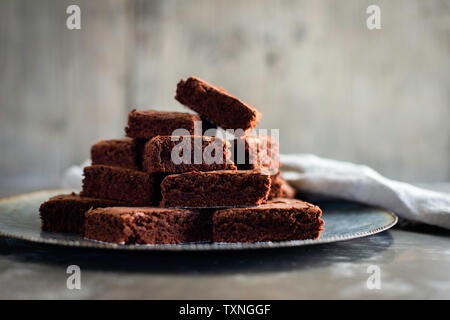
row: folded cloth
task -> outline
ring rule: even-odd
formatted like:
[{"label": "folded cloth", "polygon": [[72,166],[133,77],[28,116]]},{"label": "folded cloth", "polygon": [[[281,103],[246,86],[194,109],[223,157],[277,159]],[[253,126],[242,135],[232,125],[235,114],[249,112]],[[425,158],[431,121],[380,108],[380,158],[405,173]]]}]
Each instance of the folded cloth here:
[{"label": "folded cloth", "polygon": [[437,192],[416,187],[409,184],[391,180],[382,176],[368,166],[322,158],[309,154],[291,154],[289,155],[280,155],[282,176],[298,191],[334,198],[338,198],[384,208],[393,212],[402,218],[450,229],[450,194]]},{"label": "folded cloth", "polygon": [[89,160],[85,160],[80,166],[74,165],[68,168],[64,173],[61,182],[61,187],[65,189],[69,189],[71,191],[76,192],[80,192],[82,188],[83,171],[84,167],[91,165],[91,161]]}]

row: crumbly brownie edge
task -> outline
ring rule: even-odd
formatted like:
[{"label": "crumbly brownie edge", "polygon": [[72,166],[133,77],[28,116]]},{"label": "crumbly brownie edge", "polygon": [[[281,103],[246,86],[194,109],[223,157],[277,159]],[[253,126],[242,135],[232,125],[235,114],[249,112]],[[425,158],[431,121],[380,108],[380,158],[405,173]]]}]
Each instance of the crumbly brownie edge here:
[{"label": "crumbly brownie edge", "polygon": [[73,193],[71,194],[59,195],[51,198],[40,205],[39,212],[41,223],[41,230],[51,232],[58,232],[83,234],[84,226],[84,218],[85,212],[91,208],[105,207],[110,206],[118,206],[122,204],[115,201],[103,199],[87,198],[80,197],[79,195]]},{"label": "crumbly brownie edge", "polygon": [[85,167],[84,171],[83,188],[80,194],[83,196],[106,199],[115,200],[130,205],[157,205],[160,197],[159,186],[160,180],[157,175],[139,171],[115,167],[99,165]]},{"label": "crumbly brownie edge", "polygon": [[165,178],[161,185],[161,189],[162,197],[161,206],[166,207],[208,207],[241,206],[258,205],[267,200],[271,182],[270,176],[252,172],[226,171],[217,171],[213,172],[191,172],[187,173],[170,175]]},{"label": "crumbly brownie edge", "polygon": [[142,111],[132,110],[128,115],[128,123],[124,130],[127,137],[143,139],[150,139],[158,135],[171,135],[175,129],[185,129],[190,134],[194,134],[195,121],[202,121],[199,116],[187,113],[173,112],[166,112],[150,110],[140,110]]},{"label": "crumbly brownie edge", "polygon": [[[150,140],[145,146],[143,154],[143,170],[147,172],[159,172],[171,174],[176,173],[182,173],[192,171],[205,171],[228,170],[238,170],[231,159],[230,145],[228,141],[219,138],[202,136],[183,136],[173,142],[171,136],[157,136]],[[190,163],[175,163],[171,156],[174,149],[182,143],[180,139],[191,138],[191,152]],[[222,156],[219,162],[208,163],[205,159],[205,152],[211,148],[220,148]],[[194,154],[200,154],[202,163],[195,163]],[[201,153],[198,149],[198,145],[194,139],[201,139]],[[214,147],[216,143],[221,145]]]},{"label": "crumbly brownie edge", "polygon": [[287,200],[283,204],[277,203],[263,205],[262,207],[250,208],[240,208],[217,210],[213,216],[213,240],[217,242],[248,242],[271,241],[317,239],[323,229],[324,222],[321,218],[322,211],[316,206],[309,204],[305,206],[295,207],[300,201],[291,200],[291,203]]},{"label": "crumbly brownie edge", "polygon": [[115,166],[135,170],[141,170],[141,146],[142,142],[137,139],[124,138],[126,139],[121,139],[103,140],[98,142],[91,147],[91,159],[93,165],[102,165]]},{"label": "crumbly brownie edge", "polygon": [[194,77],[190,77],[186,80],[180,80],[177,87],[175,99],[186,106],[197,112],[203,117],[207,119],[214,124],[225,129],[241,129],[245,131],[256,127],[262,115],[252,106],[241,101],[224,90],[220,88],[212,86],[204,81]]},{"label": "crumbly brownie edge", "polygon": [[168,209],[158,208],[108,208],[96,210],[90,210],[86,215],[86,228],[85,238],[115,243],[132,244],[173,244],[191,242],[208,241],[212,241],[212,211],[202,210]]}]

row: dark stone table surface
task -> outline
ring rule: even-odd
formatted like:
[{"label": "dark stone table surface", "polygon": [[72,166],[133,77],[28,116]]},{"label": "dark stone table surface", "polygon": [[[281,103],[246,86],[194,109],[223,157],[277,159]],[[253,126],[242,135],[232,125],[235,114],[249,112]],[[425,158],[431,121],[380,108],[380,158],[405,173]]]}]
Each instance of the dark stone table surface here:
[{"label": "dark stone table surface", "polygon": [[[385,299],[450,298],[450,231],[415,223],[402,223],[390,230],[373,236],[344,242],[286,249],[274,249],[257,251],[193,252],[174,252],[170,253],[105,251],[90,249],[67,248],[34,244],[6,238],[0,238],[0,298],[7,299],[202,299]],[[71,275],[66,272],[69,265],[78,265],[81,271],[81,289],[67,289],[67,279]],[[450,182],[425,185],[433,189],[450,192]],[[0,196],[7,196],[30,190],[0,189]],[[374,269],[379,271],[379,289],[371,287]]]}]

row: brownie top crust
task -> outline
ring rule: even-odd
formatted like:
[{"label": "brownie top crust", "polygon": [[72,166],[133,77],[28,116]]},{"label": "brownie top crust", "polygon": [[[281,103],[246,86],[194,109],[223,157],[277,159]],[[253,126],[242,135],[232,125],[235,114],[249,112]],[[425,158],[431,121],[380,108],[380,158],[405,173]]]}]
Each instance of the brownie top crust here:
[{"label": "brownie top crust", "polygon": [[180,121],[184,120],[189,121],[201,121],[201,118],[197,115],[189,113],[179,112],[166,111],[148,110],[135,110],[135,109],[130,112],[130,114],[136,117],[146,117],[144,118],[151,117],[159,120],[168,121]]},{"label": "brownie top crust", "polygon": [[173,214],[176,213],[180,213],[187,214],[195,212],[189,209],[173,208],[149,207],[128,207],[122,206],[124,207],[114,207],[98,208],[94,210],[89,210],[86,214],[86,216],[94,214],[103,213],[108,213],[106,214],[120,217],[131,216],[150,213],[169,213]]},{"label": "brownie top crust", "polygon": [[318,218],[322,215],[322,211],[319,207],[307,202],[296,199],[278,198],[273,199],[269,200],[264,203],[257,206],[225,209],[220,209],[220,212],[226,212],[228,209],[231,212],[238,212],[242,213],[249,212],[266,211],[269,209],[279,209],[286,210],[293,209],[306,210],[310,210],[316,213]]},{"label": "brownie top crust", "polygon": [[168,176],[171,176],[188,177],[192,175],[199,176],[205,176],[226,175],[246,176],[261,175],[266,175],[268,174],[263,174],[264,170],[262,169],[260,170],[218,170],[201,172],[199,171],[182,173],[170,175]]},{"label": "brownie top crust", "polygon": [[74,193],[69,193],[71,194],[63,194],[57,195],[52,197],[44,203],[52,202],[57,201],[75,201],[81,203],[90,203],[94,201],[102,201],[106,203],[115,203],[119,204],[120,202],[119,201],[89,197],[83,197],[78,194]]},{"label": "brownie top crust", "polygon": [[201,123],[201,118],[197,115],[188,113],[159,111],[153,110],[132,110],[128,115],[128,124],[125,128],[126,136],[133,138],[150,139],[158,135],[172,135],[173,131],[177,129],[185,129],[190,134],[194,134],[195,122]]},{"label": "brownie top crust", "polygon": [[69,200],[82,200],[86,201],[89,199],[95,199],[93,198],[85,197],[81,197],[77,194],[72,192],[73,193],[67,194],[62,194],[56,195],[50,198],[48,201],[52,201]]},{"label": "brownie top crust", "polygon": [[[286,209],[290,208],[305,209],[311,209],[317,211],[321,216],[322,212],[319,207],[307,202],[296,199],[280,198],[274,198],[274,199],[267,201],[267,203],[261,205],[260,208],[262,209],[269,208]],[[254,209],[260,209],[258,208],[260,207],[256,208]]]},{"label": "brownie top crust", "polygon": [[118,145],[122,145],[126,144],[127,145],[131,143],[133,143],[133,139],[129,138],[122,138],[118,139],[113,139],[105,140],[101,140],[94,144],[93,147],[96,146],[105,146]]}]

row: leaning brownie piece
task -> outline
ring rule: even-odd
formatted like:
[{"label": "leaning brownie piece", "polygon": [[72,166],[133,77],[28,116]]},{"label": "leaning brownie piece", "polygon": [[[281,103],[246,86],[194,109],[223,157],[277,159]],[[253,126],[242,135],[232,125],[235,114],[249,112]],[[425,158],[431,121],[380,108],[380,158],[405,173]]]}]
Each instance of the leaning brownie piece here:
[{"label": "leaning brownie piece", "polygon": [[103,165],[114,166],[136,170],[140,170],[141,168],[142,151],[145,141],[134,139],[125,138],[123,139],[103,140],[98,142],[91,147],[91,157],[93,165]]},{"label": "leaning brownie piece", "polygon": [[218,242],[248,242],[271,241],[318,239],[323,228],[324,222],[321,218],[322,212],[320,208],[311,204],[297,200],[287,199],[276,199],[257,207],[224,209],[215,211],[213,215],[213,241]]},{"label": "leaning brownie piece", "polygon": [[190,172],[166,176],[161,184],[162,196],[161,207],[211,207],[234,206],[242,206],[257,205],[266,200],[270,189],[270,176],[255,171],[221,170],[220,171],[202,172]]},{"label": "leaning brownie piece", "polygon": [[74,193],[70,194],[58,195],[51,198],[47,201],[41,204],[39,211],[41,220],[41,228],[43,231],[56,232],[62,232],[83,234],[85,218],[85,212],[91,208],[106,207],[112,207],[122,205],[120,202],[110,200],[82,197]]},{"label": "leaning brownie piece", "polygon": [[279,171],[277,174],[271,176],[271,189],[269,193],[268,199],[281,198],[294,198],[296,193],[294,188],[292,188],[281,176]]},{"label": "leaning brownie piece", "polygon": [[182,80],[178,83],[176,93],[175,99],[201,115],[213,123],[225,129],[240,129],[246,131],[257,126],[261,115],[254,107],[241,101],[221,88],[212,86],[204,81],[194,77],[189,77],[186,81]]},{"label": "leaning brownie piece", "polygon": [[81,194],[83,196],[107,199],[116,200],[128,205],[157,205],[160,196],[159,187],[159,181],[157,176],[149,173],[123,168],[100,165],[92,165],[84,168],[83,188]]},{"label": "leaning brownie piece", "polygon": [[89,210],[86,214],[85,229],[85,237],[91,239],[108,242],[128,244],[172,244],[189,242],[210,241],[212,237],[212,212],[207,210],[172,209],[145,207],[141,208],[131,207],[118,207],[114,208],[101,208],[93,210]]},{"label": "leaning brownie piece", "polygon": [[275,174],[278,170],[280,166],[279,153],[279,144],[272,136],[264,135],[251,135],[249,136],[242,136],[233,140],[234,143],[232,152],[233,156],[233,160],[237,166],[239,170],[249,170],[262,167],[270,169]]},{"label": "leaning brownie piece", "polygon": [[158,135],[172,135],[174,130],[179,129],[185,129],[190,134],[194,134],[194,125],[197,120],[199,125],[202,119],[198,116],[193,114],[177,112],[167,112],[151,110],[141,110],[143,111],[132,110],[128,115],[128,126],[125,128],[126,136],[133,138],[137,138],[150,139]]},{"label": "leaning brownie piece", "polygon": [[147,172],[176,173],[180,173],[192,171],[236,170],[237,168],[231,160],[231,155],[228,142],[219,138],[202,136],[182,136],[178,137],[168,136],[157,136],[146,143],[143,154],[143,170]]}]

